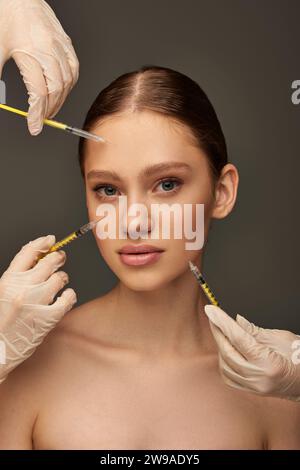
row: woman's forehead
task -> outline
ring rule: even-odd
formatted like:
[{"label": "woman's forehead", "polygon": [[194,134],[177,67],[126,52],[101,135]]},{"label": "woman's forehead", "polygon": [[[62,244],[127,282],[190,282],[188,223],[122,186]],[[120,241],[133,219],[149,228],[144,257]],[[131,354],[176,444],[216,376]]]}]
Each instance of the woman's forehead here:
[{"label": "woman's forehead", "polygon": [[95,127],[93,127],[93,131],[102,136],[110,142],[106,143],[96,143],[91,141],[87,142],[85,162],[86,162],[86,171],[97,164],[100,165],[118,166],[128,165],[140,167],[151,164],[157,164],[170,161],[177,161],[198,160],[201,153],[203,153],[191,138],[187,130],[182,127],[181,123],[175,122],[171,119],[156,113],[140,112],[117,116],[111,116]]},{"label": "woman's forehead", "polygon": [[92,132],[103,136],[116,145],[123,144],[129,144],[133,142],[138,145],[139,141],[147,142],[148,144],[153,143],[157,140],[162,143],[166,140],[170,146],[170,141],[177,143],[189,141],[196,143],[194,135],[190,128],[171,116],[164,115],[159,113],[146,110],[144,111],[136,111],[110,115],[105,117],[92,127]]}]

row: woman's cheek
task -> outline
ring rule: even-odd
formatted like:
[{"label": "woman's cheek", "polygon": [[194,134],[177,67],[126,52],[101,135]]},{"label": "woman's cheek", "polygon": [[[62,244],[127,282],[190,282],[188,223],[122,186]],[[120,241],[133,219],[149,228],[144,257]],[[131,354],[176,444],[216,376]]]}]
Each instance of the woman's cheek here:
[{"label": "woman's cheek", "polygon": [[95,197],[88,196],[87,199],[87,204],[88,212],[90,219],[90,220],[94,220],[96,217],[97,209],[100,204],[95,198]]},{"label": "woman's cheek", "polygon": [[107,263],[109,265],[113,264],[116,260],[117,258],[115,240],[107,239],[99,239],[96,233],[96,242],[100,253],[103,258]]}]

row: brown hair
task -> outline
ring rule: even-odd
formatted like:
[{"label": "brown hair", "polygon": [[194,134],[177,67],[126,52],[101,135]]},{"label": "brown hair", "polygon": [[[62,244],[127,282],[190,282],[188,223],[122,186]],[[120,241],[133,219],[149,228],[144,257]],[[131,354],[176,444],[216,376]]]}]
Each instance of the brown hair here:
[{"label": "brown hair", "polygon": [[[151,65],[144,65],[140,69],[121,75],[99,93],[89,110],[84,121],[83,130],[90,131],[104,117],[129,110],[138,111],[147,110],[157,112],[172,118],[189,127],[199,146],[207,155],[212,175],[215,180],[219,177],[223,167],[228,161],[226,143],[220,124],[215,111],[206,94],[197,83],[185,75],[169,68]],[[79,161],[82,175],[84,176],[84,161],[85,139],[80,137],[79,146]]]}]

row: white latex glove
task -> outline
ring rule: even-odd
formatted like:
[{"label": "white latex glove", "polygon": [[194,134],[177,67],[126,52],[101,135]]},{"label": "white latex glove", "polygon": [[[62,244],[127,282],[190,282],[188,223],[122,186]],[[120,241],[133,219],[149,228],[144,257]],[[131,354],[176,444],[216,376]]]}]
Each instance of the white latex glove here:
[{"label": "white latex glove", "polygon": [[65,289],[59,297],[51,304],[55,296],[65,285],[68,281],[68,275],[63,271],[55,271],[66,262],[65,252],[59,251],[51,253],[43,258],[36,264],[37,256],[42,252],[46,252],[55,242],[55,235],[39,238],[24,245],[14,258],[0,279],[0,347],[1,351],[0,372],[0,383],[4,381],[8,373],[29,357],[52,329],[72,307],[76,300],[76,295],[73,289]]},{"label": "white latex glove", "polygon": [[39,134],[43,127],[43,119],[54,117],[63,104],[68,94],[78,80],[79,70],[79,63],[70,38],[64,31],[55,14],[48,4],[43,0],[0,0],[0,79],[3,66],[8,59],[13,58],[22,76],[29,95],[28,127],[31,134],[35,135]]},{"label": "white latex glove", "polygon": [[236,322],[220,308],[212,305],[206,305],[204,309],[210,321],[211,330],[217,344],[219,352],[219,365],[221,374],[225,383],[235,388],[263,395],[280,397],[300,402],[300,337],[291,332],[283,330],[259,328],[240,315],[236,315]]}]

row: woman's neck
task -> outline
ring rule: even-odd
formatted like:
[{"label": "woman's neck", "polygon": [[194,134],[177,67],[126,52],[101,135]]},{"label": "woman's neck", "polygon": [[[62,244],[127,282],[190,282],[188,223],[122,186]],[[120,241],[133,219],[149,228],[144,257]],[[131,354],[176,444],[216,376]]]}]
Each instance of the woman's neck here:
[{"label": "woman's neck", "polygon": [[209,323],[204,310],[204,306],[208,301],[205,295],[188,270],[183,275],[159,290],[151,291],[133,291],[121,282],[109,293],[113,306],[112,311],[114,323],[117,327],[119,333],[125,341],[127,347],[145,355],[187,358],[216,352],[216,346],[210,330]]}]

